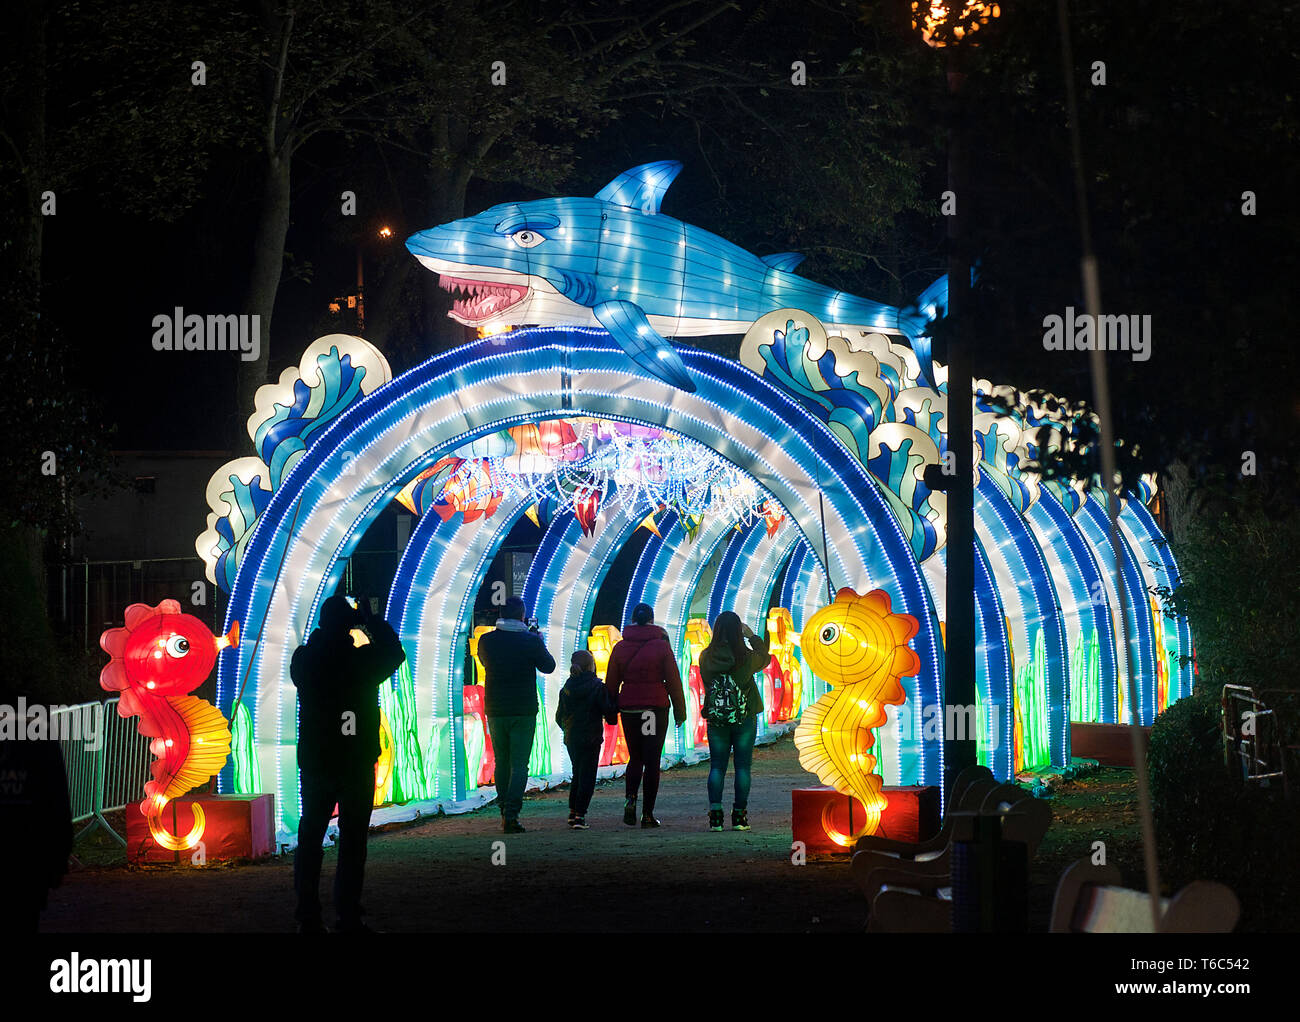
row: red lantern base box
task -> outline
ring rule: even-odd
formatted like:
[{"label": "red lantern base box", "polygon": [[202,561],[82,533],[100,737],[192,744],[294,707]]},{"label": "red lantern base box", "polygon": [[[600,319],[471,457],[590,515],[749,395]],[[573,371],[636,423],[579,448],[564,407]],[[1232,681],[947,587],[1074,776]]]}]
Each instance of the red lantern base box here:
[{"label": "red lantern base box", "polygon": [[[853,847],[840,845],[828,834],[827,825],[844,835],[861,827],[865,812],[860,802],[829,787],[793,789],[792,796],[792,823],[793,839],[804,843],[806,853],[851,853]],[[886,787],[882,790],[889,803],[882,813],[876,835],[896,840],[921,841],[939,832],[939,787],[929,786]]]},{"label": "red lantern base box", "polygon": [[161,846],[152,835],[138,802],[126,807],[127,850],[128,860],[135,863],[151,863],[263,858],[274,852],[274,796],[270,794],[230,795],[185,795],[165,805],[161,820],[161,827],[172,835],[186,836],[194,824],[193,805],[200,805],[204,816],[204,829],[195,847],[174,851]]}]

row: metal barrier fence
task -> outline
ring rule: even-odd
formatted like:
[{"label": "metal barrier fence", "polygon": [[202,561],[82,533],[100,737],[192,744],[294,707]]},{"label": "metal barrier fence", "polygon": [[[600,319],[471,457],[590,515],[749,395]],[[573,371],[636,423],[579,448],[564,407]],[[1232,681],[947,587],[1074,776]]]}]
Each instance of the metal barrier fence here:
[{"label": "metal barrier fence", "polygon": [[[138,602],[154,605],[166,597],[180,600],[185,611],[205,621],[217,635],[221,633],[225,607],[225,594],[205,581],[205,564],[198,556],[131,560],[71,562],[61,567],[57,578],[51,580],[50,612],[69,635],[80,633],[84,650],[97,650],[98,637],[104,629],[120,626],[126,605]],[[195,606],[192,601],[193,585],[204,581],[205,605]]]},{"label": "metal barrier fence", "polygon": [[[51,713],[51,731],[58,735],[67,775],[74,824],[90,821],[78,834],[78,839],[101,826],[123,847],[127,842],[107,822],[103,813],[123,808],[143,798],[145,782],[150,779],[150,739],[137,733],[135,718],[124,719],[117,713],[118,697],[102,703],[94,702],[65,707]],[[83,722],[96,713],[100,719],[89,736]]]}]

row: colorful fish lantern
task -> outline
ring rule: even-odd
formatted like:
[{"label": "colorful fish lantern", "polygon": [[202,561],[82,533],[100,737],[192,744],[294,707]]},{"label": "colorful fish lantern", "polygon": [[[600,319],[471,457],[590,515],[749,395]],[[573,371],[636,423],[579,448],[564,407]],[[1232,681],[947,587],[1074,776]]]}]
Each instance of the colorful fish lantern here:
[{"label": "colorful fish lantern", "polygon": [[216,706],[189,694],[207,679],[221,649],[238,645],[239,625],[235,622],[226,636],[216,637],[200,619],[182,612],[178,601],[166,598],[155,607],[136,603],[125,609],[125,627],[109,629],[101,634],[100,645],[111,658],[99,676],[102,689],[121,693],[117,710],[124,719],[139,715],[138,733],[152,739],[150,750],[156,758],[151,765],[152,780],[145,784],[146,799],[140,804],[151,834],[160,846],[173,850],[192,848],[199,842],[205,827],[204,812],[199,804],[193,805],[194,825],[184,837],[170,834],[160,823],[167,802],[206,782],[220,770],[230,753],[231,735],[228,723]]},{"label": "colorful fish lantern", "polygon": [[831,605],[811,616],[800,637],[801,652],[812,670],[834,688],[805,711],[794,735],[801,765],[818,776],[823,783],[857,799],[867,812],[862,827],[844,835],[831,823],[829,803],[822,812],[822,825],[830,839],[845,848],[862,835],[874,833],[886,804],[882,778],[874,772],[877,758],[870,752],[875,740],[871,730],[886,723],[885,705],[901,705],[906,697],[899,678],[916,674],[920,668],[919,656],[906,645],[919,632],[919,621],[910,615],[892,613],[890,597],[880,589],[861,595],[850,588],[842,588]]},{"label": "colorful fish lantern", "polygon": [[484,666],[478,655],[478,644],[482,636],[494,630],[491,626],[475,626],[469,642],[469,648],[474,670],[474,678],[463,687],[462,706],[464,717],[465,746],[467,765],[467,777],[474,777],[479,787],[492,783],[495,769],[495,758],[485,711]]},{"label": "colorful fish lantern", "polygon": [[794,648],[798,638],[793,632],[793,623],[790,611],[783,607],[776,607],[769,610],[767,631],[773,662],[782,674],[784,680],[780,720],[785,721],[793,719],[798,713],[802,703],[803,678],[801,666],[795,656]]},{"label": "colorful fish lantern", "polygon": [[442,493],[431,509],[445,522],[457,513],[461,513],[464,522],[469,523],[481,517],[491,517],[500,505],[504,495],[494,480],[490,459],[458,459],[459,463],[447,481]]},{"label": "colorful fish lantern", "polygon": [[784,511],[775,501],[768,499],[760,506],[760,511],[765,523],[766,534],[769,539],[774,537],[780,525],[785,519]]},{"label": "colorful fish lantern", "polygon": [[[588,639],[588,649],[592,654],[596,664],[596,674],[603,679],[607,673],[609,659],[614,645],[622,639],[619,629],[611,625],[600,625],[593,628]],[[628,762],[629,756],[620,716],[614,725],[604,724],[604,739],[598,763],[601,767]]]},{"label": "colorful fish lantern", "polygon": [[657,537],[663,539],[655,521],[655,512],[651,512],[639,523],[638,528],[646,528]]},{"label": "colorful fish lantern", "polygon": [[688,619],[686,635],[690,657],[687,686],[690,705],[690,719],[695,722],[693,741],[697,747],[708,746],[708,734],[707,721],[703,714],[702,706],[705,695],[699,663],[703,651],[710,644],[712,637],[712,630],[706,619],[698,616]]},{"label": "colorful fish lantern", "polygon": [[599,511],[601,492],[596,488],[585,487],[577,493],[574,499],[574,509],[576,517],[584,535],[589,537],[594,535],[596,519]]}]

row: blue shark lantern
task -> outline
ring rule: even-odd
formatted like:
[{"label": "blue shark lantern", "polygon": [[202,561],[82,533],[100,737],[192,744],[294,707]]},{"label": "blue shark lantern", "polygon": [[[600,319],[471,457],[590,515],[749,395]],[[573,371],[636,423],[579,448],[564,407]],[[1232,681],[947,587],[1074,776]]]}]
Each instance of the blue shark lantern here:
[{"label": "blue shark lantern", "polygon": [[946,298],[946,277],[930,287],[912,307],[898,309],[817,284],[791,272],[804,258],[794,252],[758,257],[720,237],[659,212],[663,196],[683,166],[679,161],[661,161],[634,167],[615,178],[592,198],[568,197],[498,205],[476,215],[418,233],[406,241],[409,250],[455,297],[451,319],[490,331],[513,325],[598,325],[607,330],[637,364],[657,378],[686,391],[696,390],[683,363],[667,337],[743,333],[762,315],[785,307],[803,310],[830,327],[903,334],[918,352],[926,378],[931,379],[927,325]]}]

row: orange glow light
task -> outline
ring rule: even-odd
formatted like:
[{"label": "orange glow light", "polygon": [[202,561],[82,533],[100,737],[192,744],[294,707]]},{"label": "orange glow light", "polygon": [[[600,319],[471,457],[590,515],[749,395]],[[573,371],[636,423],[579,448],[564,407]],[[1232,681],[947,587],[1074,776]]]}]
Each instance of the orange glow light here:
[{"label": "orange glow light", "polygon": [[1001,13],[1000,5],[989,0],[912,0],[912,28],[919,31],[924,42],[932,48],[942,48],[960,43],[976,46],[973,36],[992,20],[999,18]]}]

